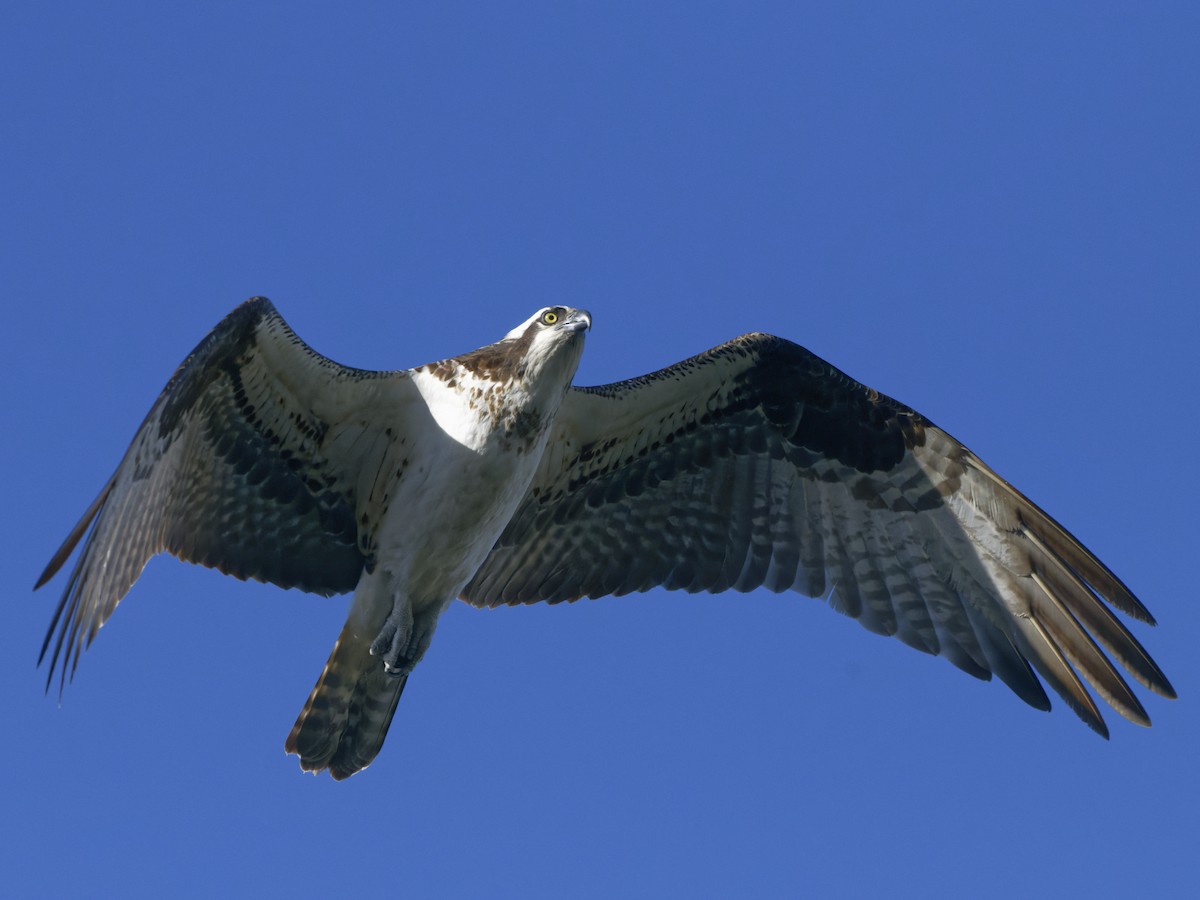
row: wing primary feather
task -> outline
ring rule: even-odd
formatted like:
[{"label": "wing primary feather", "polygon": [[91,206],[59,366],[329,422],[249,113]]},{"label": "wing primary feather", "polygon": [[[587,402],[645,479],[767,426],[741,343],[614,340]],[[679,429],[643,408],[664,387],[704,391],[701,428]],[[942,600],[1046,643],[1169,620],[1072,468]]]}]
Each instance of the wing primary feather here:
[{"label": "wing primary feather", "polygon": [[[46,682],[46,692],[50,689],[68,633],[74,631],[73,623],[75,619],[75,610],[79,601],[75,589],[81,568],[77,566],[70,576],[63,594],[53,616],[45,637],[38,659],[38,665],[41,665],[53,637],[57,633]],[[60,698],[68,677],[65,664],[60,671]]]},{"label": "wing primary feather", "polygon": [[1163,672],[1133,635],[1066,563],[1034,533],[1025,529],[1024,536],[1042,555],[1042,561],[1046,564],[1039,573],[1052,590],[1053,595],[1061,599],[1084,628],[1121,663],[1138,682],[1161,696],[1175,700],[1176,692]]},{"label": "wing primary feather", "polygon": [[1125,584],[1106,566],[1062,526],[1008,482],[993,471],[973,454],[969,454],[970,466],[985,475],[1004,493],[1016,500],[1017,513],[1026,530],[1034,533],[1087,582],[1092,585],[1117,608],[1131,617],[1150,625],[1156,624],[1154,617]]},{"label": "wing primary feather", "polygon": [[34,590],[39,589],[55,575],[70,556],[106,501],[114,486],[116,479],[114,474],[80,519],[54,554],[34,585]]},{"label": "wing primary feather", "polygon": [[1032,616],[1014,616],[1015,634],[1022,653],[1025,657],[1084,723],[1105,738],[1109,737],[1108,728],[1093,700],[1056,641],[1039,619]]},{"label": "wing primary feather", "polygon": [[987,662],[988,669],[1005,684],[1022,700],[1033,708],[1045,711],[1051,710],[1051,704],[1041,683],[1035,675],[1028,659],[1015,644],[1009,635],[992,624],[970,598],[964,598],[963,608],[972,624],[977,640]]},{"label": "wing primary feather", "polygon": [[1080,672],[1107,703],[1132,722],[1148,727],[1150,723],[1147,713],[1120,674],[1082,627],[1063,601],[1035,571],[1030,577],[1036,589],[1033,606],[1037,621],[1062,655]]}]

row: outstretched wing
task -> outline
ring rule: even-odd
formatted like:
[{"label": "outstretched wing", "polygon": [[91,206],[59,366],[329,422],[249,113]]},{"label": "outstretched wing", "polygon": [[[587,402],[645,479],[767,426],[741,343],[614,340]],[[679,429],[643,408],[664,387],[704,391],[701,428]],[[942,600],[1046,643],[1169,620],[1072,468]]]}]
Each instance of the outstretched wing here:
[{"label": "outstretched wing", "polygon": [[998,676],[1031,705],[1048,710],[1049,702],[1030,664],[1092,728],[1106,735],[1106,726],[1077,673],[1082,673],[1102,698],[1130,720],[1149,725],[1145,710],[1098,643],[1142,684],[1167,697],[1175,695],[1165,676],[1105,603],[1150,624],[1149,612],[1107,568],[1050,517],[993,472],[962,444],[912,410],[864,386],[797,345],[768,335],[747,335],[652,375],[602,387],[573,389],[564,401],[549,448],[529,493],[463,597],[477,606],[564,601],[664,587],[695,592],[764,588],[822,597],[869,629],[946,658],[977,678]]},{"label": "outstretched wing", "polygon": [[296,336],[267,299],[258,297],[233,310],[196,348],[173,375],[138,431],[117,470],[45,568],[35,587],[40,587],[58,571],[91,526],[43,644],[40,662],[53,642],[49,680],[61,662],[63,680],[152,556],[163,551],[232,575],[327,595],[353,590],[371,551],[363,517],[391,441],[392,428],[416,395],[406,372],[384,373],[345,368],[317,354]]}]

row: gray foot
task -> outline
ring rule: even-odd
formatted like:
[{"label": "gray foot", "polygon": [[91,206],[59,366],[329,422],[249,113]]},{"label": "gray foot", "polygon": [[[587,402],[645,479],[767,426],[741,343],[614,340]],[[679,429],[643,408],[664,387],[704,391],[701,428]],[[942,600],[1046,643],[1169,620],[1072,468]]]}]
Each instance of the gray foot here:
[{"label": "gray foot", "polygon": [[407,658],[407,649],[413,633],[413,618],[410,606],[406,603],[397,602],[371,646],[371,654],[382,658],[386,672],[399,675],[408,673],[415,662]]},{"label": "gray foot", "polygon": [[371,646],[371,654],[382,658],[386,672],[393,675],[407,675],[423,657],[431,642],[436,622],[436,615],[422,617],[414,621],[411,609],[406,602],[395,607]]}]

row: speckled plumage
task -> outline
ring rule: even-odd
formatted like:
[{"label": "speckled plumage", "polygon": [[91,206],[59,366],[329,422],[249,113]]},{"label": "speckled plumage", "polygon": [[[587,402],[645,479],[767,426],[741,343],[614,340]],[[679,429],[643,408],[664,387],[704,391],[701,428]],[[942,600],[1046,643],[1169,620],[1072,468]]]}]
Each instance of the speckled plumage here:
[{"label": "speckled plumage", "polygon": [[369,764],[381,746],[407,677],[427,648],[439,615],[456,595],[477,606],[564,601],[664,587],[692,591],[790,590],[824,598],[869,629],[946,658],[977,678],[998,676],[1031,706],[1050,708],[1036,671],[1094,730],[1108,732],[1084,681],[1125,717],[1145,725],[1150,720],[1109,657],[1157,694],[1175,695],[1162,672],[1109,608],[1152,622],[1135,596],[1076,540],[953,438],[912,410],[858,383],[797,345],[768,335],[747,335],[651,375],[597,388],[570,388],[590,317],[561,306],[540,311],[494,345],[412,370],[369,372],[335,364],[301,343],[266,299],[256,298],[236,309],[196,348],[164,389],[114,476],[47,566],[39,587],[59,569],[92,525],[42,648],[64,679],[151,556],[162,551],[236,575],[322,594],[356,592],[347,623],[286,744],[306,768],[345,777]]}]

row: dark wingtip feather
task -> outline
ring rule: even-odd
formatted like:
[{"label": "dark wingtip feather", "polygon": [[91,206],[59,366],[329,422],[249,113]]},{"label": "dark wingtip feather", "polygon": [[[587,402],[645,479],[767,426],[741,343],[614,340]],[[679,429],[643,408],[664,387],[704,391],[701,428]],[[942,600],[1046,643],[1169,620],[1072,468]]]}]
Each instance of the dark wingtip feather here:
[{"label": "dark wingtip feather", "polygon": [[[1082,714],[1076,709],[1076,712],[1080,719],[1102,738],[1106,740],[1110,740],[1110,733],[1106,723],[1102,717],[1091,718]],[[1144,723],[1148,726],[1149,720]]]},{"label": "dark wingtip feather", "polygon": [[37,590],[48,582],[58,572],[74,550],[106,501],[115,484],[117,476],[113,475],[54,554],[35,583],[33,590]]},{"label": "dark wingtip feather", "polygon": [[1173,687],[1163,674],[1161,677],[1163,683],[1158,687],[1153,689],[1162,696],[1168,699],[1178,699],[1178,695]]},{"label": "dark wingtip feather", "polygon": [[1157,624],[1153,616],[1129,588],[1097,557],[1064,527],[1016,488],[973,456],[972,465],[999,486],[1001,490],[1016,500],[1018,513],[1025,528],[1037,535],[1040,541],[1059,557],[1110,604],[1132,618],[1150,625]]},{"label": "dark wingtip feather", "polygon": [[[75,610],[78,603],[77,585],[82,564],[77,564],[71,575],[53,615],[38,655],[37,666],[42,666],[53,640],[54,646],[47,675],[45,691],[49,693],[57,670],[59,677],[59,697],[61,701],[66,684],[72,679],[78,660],[81,647],[77,646],[72,664],[68,667],[62,655],[63,648],[75,643]],[[34,586],[34,591],[43,586],[60,570],[101,510],[117,480],[113,475],[55,553]],[[60,657],[63,663],[59,666]]]}]

